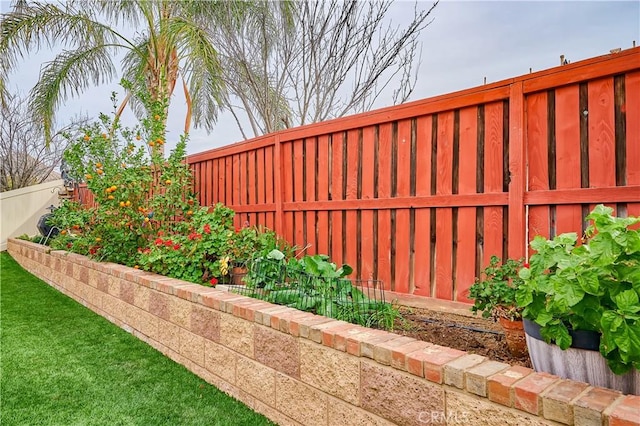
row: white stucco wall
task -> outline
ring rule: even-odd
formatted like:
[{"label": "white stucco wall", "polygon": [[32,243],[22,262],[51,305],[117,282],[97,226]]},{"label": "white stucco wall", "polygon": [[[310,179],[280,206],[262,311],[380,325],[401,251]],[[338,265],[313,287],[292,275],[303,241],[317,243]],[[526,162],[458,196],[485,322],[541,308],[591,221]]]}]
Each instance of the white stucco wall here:
[{"label": "white stucco wall", "polygon": [[11,237],[15,237],[25,234],[32,236],[38,234],[37,225],[38,219],[44,214],[50,212],[47,209],[50,205],[59,206],[58,189],[63,189],[63,180],[54,181],[15,190],[0,193],[0,251],[6,250],[7,246],[7,239]]}]

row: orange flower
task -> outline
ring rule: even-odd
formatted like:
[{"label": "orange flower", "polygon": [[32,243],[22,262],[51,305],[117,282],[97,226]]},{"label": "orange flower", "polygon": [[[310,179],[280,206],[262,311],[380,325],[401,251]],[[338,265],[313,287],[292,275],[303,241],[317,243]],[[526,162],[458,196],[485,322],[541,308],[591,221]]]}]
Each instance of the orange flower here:
[{"label": "orange flower", "polygon": [[86,179],[90,180],[92,179],[92,175],[91,174],[87,174],[85,175]]},{"label": "orange flower", "polygon": [[85,141],[89,141],[90,140],[90,136],[89,135],[85,135],[84,138]]},{"label": "orange flower", "polygon": [[170,185],[172,181],[168,179],[165,181],[166,186],[167,185]]},{"label": "orange flower", "polygon": [[107,197],[109,200],[113,200],[115,197],[112,195],[110,195]]},{"label": "orange flower", "polygon": [[152,147],[155,145],[155,142],[153,141],[151,141],[147,144]]},{"label": "orange flower", "polygon": [[138,133],[136,136],[136,140],[140,140],[141,138],[141,137]]},{"label": "orange flower", "polygon": [[155,120],[160,120],[160,116],[156,114],[155,117],[154,115]]},{"label": "orange flower", "polygon": [[98,173],[99,175],[103,174],[103,170],[101,169],[97,169],[96,173],[97,171],[97,175]]},{"label": "orange flower", "polygon": [[99,162],[97,163],[96,164],[96,168],[102,168],[102,164]]}]

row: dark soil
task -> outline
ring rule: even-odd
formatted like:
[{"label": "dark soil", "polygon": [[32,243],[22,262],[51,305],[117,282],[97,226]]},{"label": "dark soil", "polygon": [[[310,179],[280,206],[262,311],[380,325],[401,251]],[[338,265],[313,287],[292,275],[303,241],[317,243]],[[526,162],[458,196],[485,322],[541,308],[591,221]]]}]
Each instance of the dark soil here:
[{"label": "dark soil", "polygon": [[503,332],[499,324],[491,320],[477,317],[471,317],[422,309],[400,306],[400,312],[403,318],[396,321],[395,333],[430,342],[441,346],[445,346],[484,356],[491,359],[513,365],[531,367],[530,358],[526,357],[518,358],[511,355],[508,349]]}]

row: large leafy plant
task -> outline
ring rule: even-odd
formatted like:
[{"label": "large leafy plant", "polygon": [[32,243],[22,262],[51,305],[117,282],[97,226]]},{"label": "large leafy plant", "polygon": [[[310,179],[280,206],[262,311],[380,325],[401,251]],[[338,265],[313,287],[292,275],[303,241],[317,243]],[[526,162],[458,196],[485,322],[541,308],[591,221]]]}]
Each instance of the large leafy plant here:
[{"label": "large leafy plant", "polygon": [[530,244],[536,252],[530,259],[530,267],[521,269],[520,273],[523,283],[516,291],[516,299],[519,306],[523,308],[523,317],[534,321],[541,326],[541,335],[548,343],[553,341],[564,350],[573,343],[569,330],[589,330],[600,333],[600,351],[614,373],[621,374],[633,368],[640,370],[640,230],[631,228],[632,225],[640,223],[640,218],[622,218],[612,216],[613,209],[599,204],[587,217],[591,222],[580,246],[576,233],[561,234],[550,240],[538,235]]}]

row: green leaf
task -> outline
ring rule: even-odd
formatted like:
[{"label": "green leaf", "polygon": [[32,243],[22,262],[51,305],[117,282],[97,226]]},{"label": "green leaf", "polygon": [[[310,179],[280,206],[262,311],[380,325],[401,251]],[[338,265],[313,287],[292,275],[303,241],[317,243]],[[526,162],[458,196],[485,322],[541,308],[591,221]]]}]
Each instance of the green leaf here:
[{"label": "green leaf", "polygon": [[554,301],[562,303],[563,301],[569,307],[573,306],[580,302],[584,298],[585,292],[577,281],[569,280],[558,280],[560,279],[554,281],[554,287],[556,292],[555,296]]},{"label": "green leaf", "polygon": [[640,311],[640,306],[638,294],[633,290],[625,290],[613,297],[618,307],[621,312],[635,313]]},{"label": "green leaf", "polygon": [[583,290],[587,293],[594,295],[599,295],[603,294],[602,289],[600,289],[597,273],[593,271],[589,270],[577,276],[578,282]]}]

